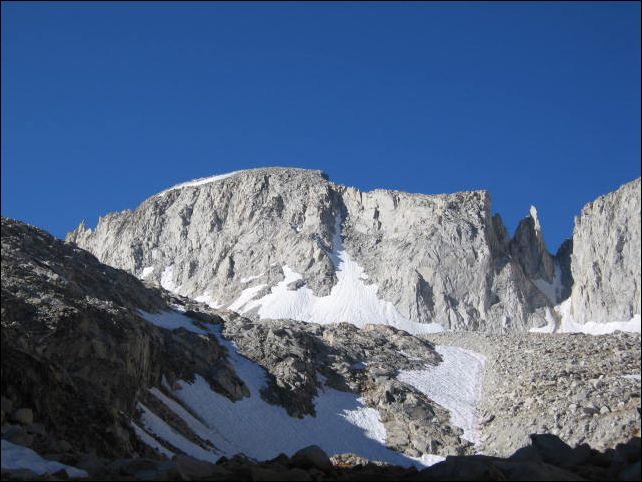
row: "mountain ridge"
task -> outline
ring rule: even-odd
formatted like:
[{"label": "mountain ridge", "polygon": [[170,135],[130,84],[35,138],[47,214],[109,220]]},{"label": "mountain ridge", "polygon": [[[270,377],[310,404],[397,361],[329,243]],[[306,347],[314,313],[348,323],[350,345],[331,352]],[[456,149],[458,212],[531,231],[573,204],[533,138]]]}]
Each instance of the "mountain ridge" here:
[{"label": "mountain ridge", "polygon": [[[511,239],[498,214],[492,214],[490,191],[482,190],[445,194],[426,194],[380,189],[365,192],[331,182],[323,171],[294,168],[260,168],[182,183],[162,192],[163,196],[152,195],[136,208],[102,216],[94,231],[81,225],[66,238],[93,252],[103,261],[141,276],[143,270],[148,278],[196,299],[209,300],[213,306],[234,306],[242,310],[244,301],[265,297],[284,278],[287,268],[299,274],[298,288],[308,286],[315,297],[328,297],[338,280],[333,254],[337,218],[340,226],[342,248],[367,276],[366,285],[377,284],[376,293],[382,303],[391,302],[400,317],[416,324],[439,323],[444,329],[469,329],[495,332],[520,331],[546,326],[555,315],[554,307],[570,292],[568,262],[559,256],[569,250],[560,248],[555,256],[548,252],[536,211],[523,218]],[[241,280],[256,279],[248,284]],[[301,312],[296,319],[306,318]]]}]

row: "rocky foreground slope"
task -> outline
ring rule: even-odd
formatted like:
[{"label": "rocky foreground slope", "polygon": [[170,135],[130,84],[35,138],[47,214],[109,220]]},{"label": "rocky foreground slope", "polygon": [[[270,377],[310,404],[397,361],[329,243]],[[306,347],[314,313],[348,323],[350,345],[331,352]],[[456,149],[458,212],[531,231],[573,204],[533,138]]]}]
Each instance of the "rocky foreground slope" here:
[{"label": "rocky foreground slope", "polygon": [[[149,387],[190,377],[197,371],[216,390],[233,399],[245,396],[244,385],[226,359],[226,352],[215,340],[203,338],[183,330],[164,330],[145,321],[138,310],[154,311],[170,309],[160,290],[147,288],[137,279],[121,271],[102,264],[86,251],[63,243],[42,230],[2,217],[2,422],[27,421],[27,432],[16,429],[9,439],[27,443],[39,451],[57,452],[64,448],[78,452],[95,452],[108,458],[146,451],[131,426],[137,403]],[[9,407],[25,407],[30,415],[11,420]],[[209,320],[214,319],[202,314],[197,316]]]},{"label": "rocky foreground slope", "polygon": [[[283,454],[269,461],[254,462],[242,456],[219,460],[215,465],[185,456],[176,456],[172,461],[160,461],[152,459],[122,459],[103,466],[84,480],[188,480],[227,481],[237,480],[260,481],[296,480],[303,481],[317,480],[322,481],[385,481],[490,480],[505,481],[553,480],[560,481],[607,480],[630,481],[640,480],[640,438],[635,439],[603,452],[596,451],[584,444],[573,449],[554,436],[533,435],[529,445],[517,451],[508,458],[491,457],[482,455],[449,457],[443,462],[422,470],[392,466],[369,461],[350,454],[330,458],[316,446],[307,447],[290,457]],[[65,471],[39,476],[27,470],[3,472],[3,480],[66,480],[68,476]]]}]

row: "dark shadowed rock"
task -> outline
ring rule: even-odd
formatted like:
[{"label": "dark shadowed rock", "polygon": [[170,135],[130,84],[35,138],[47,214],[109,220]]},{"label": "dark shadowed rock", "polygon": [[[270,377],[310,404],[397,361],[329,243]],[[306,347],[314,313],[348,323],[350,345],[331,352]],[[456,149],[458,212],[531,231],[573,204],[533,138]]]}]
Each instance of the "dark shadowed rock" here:
[{"label": "dark shadowed rock", "polygon": [[618,475],[618,480],[625,481],[637,481],[642,480],[642,468],[641,463],[642,462],[638,461],[620,471]]},{"label": "dark shadowed rock", "polygon": [[171,460],[175,463],[176,468],[182,479],[186,481],[204,479],[214,477],[221,477],[229,474],[227,471],[214,464],[185,455],[177,455]]},{"label": "dark shadowed rock", "polygon": [[[12,413],[12,419],[24,425],[30,425],[35,418],[55,440],[68,440],[76,450],[114,458],[144,453],[149,450],[134,434],[130,422],[137,417],[136,404],[149,387],[160,386],[163,376],[170,383],[177,379],[191,380],[197,373],[208,381],[212,389],[236,400],[247,395],[247,390],[227,360],[227,353],[213,337],[204,338],[184,330],[166,331],[143,319],[139,311],[154,312],[170,310],[170,299],[161,290],[147,287],[138,279],[122,271],[103,265],[91,254],[61,241],[34,227],[2,217],[2,303],[1,307],[2,387],[4,408],[22,407]],[[202,314],[200,323],[217,323],[218,317]]]},{"label": "dark shadowed rock", "polygon": [[14,422],[19,423],[23,425],[28,425],[33,423],[33,411],[29,408],[19,408],[13,413],[11,417]]},{"label": "dark shadowed rock", "polygon": [[293,466],[306,469],[315,468],[325,472],[330,472],[332,469],[332,464],[327,454],[319,447],[315,445],[312,445],[304,448],[298,451],[292,456],[291,461]]}]

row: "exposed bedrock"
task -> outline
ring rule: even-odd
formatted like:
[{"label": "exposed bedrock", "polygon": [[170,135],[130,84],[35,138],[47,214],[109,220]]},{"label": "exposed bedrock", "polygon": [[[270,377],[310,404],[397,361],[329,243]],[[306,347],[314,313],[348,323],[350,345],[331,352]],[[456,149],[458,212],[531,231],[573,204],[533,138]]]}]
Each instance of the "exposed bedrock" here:
[{"label": "exposed bedrock", "polygon": [[[101,261],[160,284],[175,292],[224,308],[241,299],[259,299],[284,278],[284,266],[303,276],[291,290],[306,286],[317,296],[326,296],[337,283],[337,249],[344,249],[365,271],[364,283],[377,285],[377,297],[392,304],[401,316],[420,323],[438,322],[446,329],[515,332],[548,324],[547,312],[570,293],[572,281],[576,277],[575,312],[601,322],[639,310],[639,232],[639,180],[597,202],[580,216],[572,244],[565,244],[555,258],[549,253],[535,208],[521,223],[511,240],[498,214],[492,215],[490,195],[486,190],[436,195],[413,194],[388,190],[366,192],[333,183],[322,172],[298,169],[267,168],[242,171],[216,180],[194,183],[159,193],[143,202],[136,210],[114,213],[101,217],[95,230],[81,224],[67,239],[95,254]],[[333,236],[338,225],[341,237]]]},{"label": "exposed bedrock", "polygon": [[641,250],[640,232],[641,226],[641,185],[639,178],[601,197],[583,207],[581,214],[575,220],[571,261],[571,269],[574,282],[572,293],[572,307],[574,320],[581,323],[592,321],[630,320],[635,314],[641,314],[641,294],[640,290],[641,278],[640,256]]},{"label": "exposed bedrock", "polygon": [[[129,421],[135,417],[136,405],[148,388],[181,379],[191,379],[198,373],[207,380],[212,388],[233,400],[247,396],[247,390],[228,362],[225,349],[212,338],[203,338],[184,330],[167,331],[152,325],[141,317],[139,310],[156,311],[170,309],[160,290],[144,286],[140,280],[124,272],[102,264],[91,254],[54,238],[42,230],[2,217],[2,394],[17,407],[27,407],[35,413],[36,421],[46,426],[48,438],[40,441],[43,449],[64,440],[80,451],[91,451],[110,457],[138,453],[145,448],[134,435]],[[201,314],[202,322],[215,323],[221,321],[215,315]]]}]

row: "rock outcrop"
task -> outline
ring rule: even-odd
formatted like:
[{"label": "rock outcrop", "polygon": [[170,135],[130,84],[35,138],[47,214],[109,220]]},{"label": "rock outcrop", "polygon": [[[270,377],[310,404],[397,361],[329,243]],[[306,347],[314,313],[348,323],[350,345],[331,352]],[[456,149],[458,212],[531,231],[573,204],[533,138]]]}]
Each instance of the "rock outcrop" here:
[{"label": "rock outcrop", "polygon": [[[403,318],[421,324],[438,323],[445,329],[482,330],[494,332],[519,331],[546,324],[546,310],[555,304],[534,281],[538,278],[551,282],[554,275],[552,258],[546,248],[536,214],[518,230],[518,236],[511,242],[499,216],[492,216],[490,196],[485,190],[444,195],[424,195],[385,190],[364,192],[330,182],[322,172],[297,169],[269,168],[250,170],[181,185],[148,198],[134,211],[125,211],[101,217],[94,231],[81,225],[66,238],[96,255],[101,261],[160,284],[170,290],[217,307],[230,307],[248,316],[257,316],[257,309],[245,313],[241,307],[250,300],[259,300],[278,284],[289,271],[302,275],[289,290],[310,289],[314,297],[325,297],[336,287],[341,266],[339,254],[345,252],[364,270],[359,282],[374,289],[381,302],[393,304],[381,318]],[[369,321],[386,323],[387,319],[374,319]]]},{"label": "rock outcrop", "polygon": [[[100,455],[110,457],[138,454],[147,450],[139,441],[130,424],[136,417],[137,405],[150,387],[162,385],[162,379],[171,385],[175,379],[192,379],[196,373],[205,378],[213,389],[234,400],[246,396],[246,390],[227,360],[226,351],[212,338],[204,339],[185,330],[163,330],[145,321],[138,310],[152,312],[171,309],[161,290],[147,287],[138,279],[122,271],[102,264],[90,253],[56,239],[40,229],[2,217],[2,305],[1,312],[2,356],[2,395],[15,407],[26,407],[46,430],[46,436],[33,439],[35,449],[56,452],[63,441],[77,451],[94,451]],[[204,322],[217,323],[222,321],[214,315],[200,314]]]},{"label": "rock outcrop", "polygon": [[96,255],[102,262],[131,272],[162,284],[167,289],[192,297],[205,296],[205,300],[232,300],[249,284],[273,283],[282,279],[281,265],[285,264],[298,272],[305,272],[307,284],[320,294],[326,294],[335,280],[330,256],[336,216],[336,196],[322,172],[287,169],[243,172],[214,182],[165,191],[149,198],[136,210],[110,214],[100,219],[98,227],[92,231],[82,225],[66,238]]},{"label": "rock outcrop", "polygon": [[536,207],[531,206],[529,216],[521,220],[514,236],[510,243],[510,251],[513,258],[517,259],[525,274],[529,278],[535,280],[543,280],[549,283],[553,283],[555,275],[554,263],[554,259],[549,252],[545,242]]},{"label": "rock outcrop", "polygon": [[625,321],[641,313],[641,269],[640,265],[641,247],[641,184],[639,179],[624,185],[614,192],[605,195],[586,205],[575,221],[571,266],[574,283],[571,296],[573,318],[576,323],[615,321]]},{"label": "rock outcrop", "polygon": [[352,188],[340,188],[347,212],[343,228],[346,249],[364,269],[369,281],[377,285],[379,295],[392,303],[405,317],[420,322],[437,322],[446,329],[463,330],[480,330],[496,332],[525,330],[532,325],[543,324],[544,308],[551,303],[527,277],[517,260],[511,258],[507,234],[499,216],[492,217],[490,194],[485,191],[465,192],[446,195],[424,195],[382,190],[364,193]]}]

